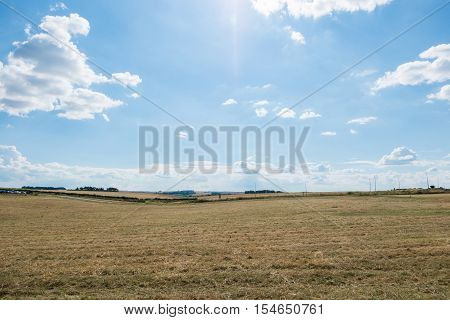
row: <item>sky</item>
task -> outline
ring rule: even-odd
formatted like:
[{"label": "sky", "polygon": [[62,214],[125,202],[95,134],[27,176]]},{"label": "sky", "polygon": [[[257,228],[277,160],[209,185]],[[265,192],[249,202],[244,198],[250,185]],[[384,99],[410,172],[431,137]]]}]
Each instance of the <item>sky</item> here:
[{"label": "sky", "polygon": [[[378,189],[427,187],[427,177],[431,185],[450,187],[450,5],[445,6],[408,31],[404,31],[449,1],[393,0],[219,0],[129,1],[125,2],[97,1],[31,1],[1,0],[18,12],[0,5],[0,186],[18,187],[24,185],[77,187],[87,185],[149,191],[188,189],[202,190],[241,191],[251,188],[302,191],[369,190],[377,180]],[[311,127],[302,151],[311,173],[294,172],[250,174],[241,170],[226,174],[226,147],[220,138],[215,148],[219,155],[217,173],[185,175],[176,172],[140,174],[138,168],[139,126],[176,127],[182,122],[197,130],[203,126],[262,126],[274,119],[271,125],[284,129]],[[236,143],[232,167],[240,167],[239,147]],[[323,85],[370,53],[371,55],[327,85]],[[274,158],[286,151],[286,146],[275,146],[272,151]],[[288,109],[318,88],[322,88],[293,109]],[[178,135],[181,144],[190,145],[184,134]],[[397,39],[377,50],[400,33]],[[255,162],[250,155],[244,161]],[[175,163],[169,159],[167,167]]]}]

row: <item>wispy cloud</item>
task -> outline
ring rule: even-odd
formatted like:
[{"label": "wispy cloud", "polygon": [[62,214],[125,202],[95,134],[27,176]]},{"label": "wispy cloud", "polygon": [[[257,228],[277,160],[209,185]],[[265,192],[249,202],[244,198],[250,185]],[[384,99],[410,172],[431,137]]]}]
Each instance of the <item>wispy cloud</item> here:
[{"label": "wispy cloud", "polygon": [[378,119],[376,118],[378,117],[371,116],[367,116],[369,117],[364,117],[352,119],[347,122],[347,124],[354,124],[365,125]]},{"label": "wispy cloud", "polygon": [[294,118],[296,114],[295,111],[289,108],[285,107],[286,108],[282,108],[277,114],[278,117],[283,118]]},{"label": "wispy cloud", "polygon": [[255,90],[268,89],[272,87],[272,84],[271,83],[267,83],[259,86],[251,86],[249,85],[245,87],[246,89]]},{"label": "wispy cloud", "polygon": [[69,8],[62,2],[58,2],[52,5],[50,5],[49,10],[52,12],[60,10],[66,10]]},{"label": "wispy cloud", "polygon": [[258,100],[260,101],[256,101],[253,105],[256,107],[259,107],[268,105],[269,103],[269,101],[267,100]]},{"label": "wispy cloud", "polygon": [[188,138],[188,133],[184,131],[180,131],[178,134],[178,138],[183,139],[184,139],[184,140]]},{"label": "wispy cloud", "polygon": [[376,73],[378,71],[375,69],[366,69],[357,71],[351,73],[351,76],[357,78],[362,78],[367,77]]},{"label": "wispy cloud", "polygon": [[107,114],[103,113],[102,116],[103,118],[106,122],[110,122],[110,120]]}]

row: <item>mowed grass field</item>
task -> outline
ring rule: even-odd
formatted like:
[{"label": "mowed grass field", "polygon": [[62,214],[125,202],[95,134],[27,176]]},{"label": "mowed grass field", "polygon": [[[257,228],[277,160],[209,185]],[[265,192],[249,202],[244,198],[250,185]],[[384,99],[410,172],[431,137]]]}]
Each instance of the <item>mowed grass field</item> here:
[{"label": "mowed grass field", "polygon": [[0,195],[0,298],[7,299],[314,299],[449,299],[450,257],[450,194],[406,196],[336,196],[257,199],[195,203],[132,203],[40,195]]}]

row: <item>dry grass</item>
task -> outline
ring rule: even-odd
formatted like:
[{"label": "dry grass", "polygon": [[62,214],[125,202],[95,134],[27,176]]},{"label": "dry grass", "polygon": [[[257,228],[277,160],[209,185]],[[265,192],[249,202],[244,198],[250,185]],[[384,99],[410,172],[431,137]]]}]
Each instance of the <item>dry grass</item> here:
[{"label": "dry grass", "polygon": [[58,299],[92,298],[97,299],[416,299],[449,299],[449,264],[450,194],[405,197],[393,196],[361,197],[355,196],[268,199],[197,203],[150,204],[119,202],[88,201],[44,195],[34,196],[0,195],[0,298],[7,299],[43,298]]}]

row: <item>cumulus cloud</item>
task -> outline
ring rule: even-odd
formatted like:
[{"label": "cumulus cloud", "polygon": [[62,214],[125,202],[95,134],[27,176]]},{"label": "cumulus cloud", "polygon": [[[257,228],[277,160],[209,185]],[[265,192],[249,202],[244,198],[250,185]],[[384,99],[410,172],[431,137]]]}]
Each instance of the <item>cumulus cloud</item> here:
[{"label": "cumulus cloud", "polygon": [[[90,26],[88,21],[77,14],[71,14],[67,16],[47,16],[42,19],[40,27],[59,39],[63,44],[44,32],[35,34],[28,33],[25,41],[15,43],[15,49],[9,53],[5,64],[0,63],[0,110],[14,116],[24,116],[33,111],[56,111],[59,117],[75,120],[92,119],[98,114],[102,114],[105,110],[122,105],[122,101],[113,99],[90,88],[92,84],[109,83],[115,81],[95,72],[87,63],[86,55],[80,51],[72,41],[74,35],[86,36],[89,32]],[[135,84],[141,81],[139,77],[128,72],[115,74]]]},{"label": "cumulus cloud", "polygon": [[122,102],[118,100],[114,100],[102,93],[83,88],[76,88],[68,95],[64,97],[64,100],[61,100],[58,109],[62,111],[58,112],[58,117],[60,117],[72,120],[93,119],[95,114],[102,113],[104,110],[122,105]]},{"label": "cumulus cloud", "polygon": [[394,150],[389,154],[385,155],[379,160],[379,164],[382,165],[400,165],[409,164],[416,160],[417,158],[417,154],[412,150],[407,148],[407,147],[402,146],[400,147],[394,148]]},{"label": "cumulus cloud", "polygon": [[283,118],[294,118],[296,114],[295,111],[289,108],[285,107],[286,108],[282,108],[277,114],[278,117]]},{"label": "cumulus cloud", "polygon": [[88,20],[82,17],[77,14],[71,14],[68,16],[45,16],[42,21],[39,27],[44,30],[56,37],[58,40],[68,42],[70,41],[73,35],[80,35],[87,36],[90,30],[90,25]]},{"label": "cumulus cloud", "polygon": [[430,94],[426,97],[430,100],[445,100],[450,102],[450,85],[446,85],[441,88],[440,89],[437,93]]},{"label": "cumulus cloud", "polygon": [[372,88],[373,93],[386,88],[401,85],[408,85],[412,86],[427,83],[427,84],[443,82],[450,79],[450,44],[439,44],[441,45],[434,46],[423,52],[419,56],[422,60],[415,61],[402,64],[395,69],[397,70],[387,72],[377,80]]},{"label": "cumulus cloud", "polygon": [[318,118],[322,117],[321,115],[311,110],[307,110],[301,114],[299,118],[302,120],[310,119],[314,118]]},{"label": "cumulus cloud", "polygon": [[19,152],[15,146],[0,145],[0,165],[5,166],[13,166],[15,165],[20,166],[29,164],[29,163],[25,157]]},{"label": "cumulus cloud", "polygon": [[371,12],[378,6],[386,5],[392,1],[390,0],[330,0],[326,1],[322,0],[252,0],[253,7],[260,13],[266,16],[282,11],[287,13],[292,16],[297,18],[302,17],[308,17],[317,18],[337,12],[347,12],[364,11]]},{"label": "cumulus cloud", "polygon": [[357,131],[353,129],[350,129],[350,134],[354,135],[357,134]]},{"label": "cumulus cloud", "polygon": [[295,43],[300,44],[305,44],[305,39],[302,33],[299,32],[295,30],[290,26],[286,26],[284,29],[290,34],[290,37]]},{"label": "cumulus cloud", "polygon": [[113,78],[113,81],[115,81],[125,86],[132,86],[132,87],[136,86],[142,82],[142,80],[138,75],[132,74],[129,72],[124,72],[122,73],[114,73],[112,74]]},{"label": "cumulus cloud", "polygon": [[237,101],[235,99],[231,98],[229,99],[228,99],[221,104],[225,106],[236,105],[237,103]]},{"label": "cumulus cloud", "polygon": [[262,107],[258,108],[256,108],[255,111],[257,117],[264,117],[268,114],[268,110],[266,108]]},{"label": "cumulus cloud", "polygon": [[326,132],[322,132],[321,135],[324,136],[336,136],[337,134],[336,132],[330,131],[324,131]]},{"label": "cumulus cloud", "polygon": [[365,125],[378,119],[376,118],[378,117],[371,116],[367,116],[369,117],[364,117],[352,119],[347,122],[347,124],[354,124]]}]

